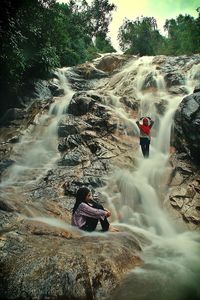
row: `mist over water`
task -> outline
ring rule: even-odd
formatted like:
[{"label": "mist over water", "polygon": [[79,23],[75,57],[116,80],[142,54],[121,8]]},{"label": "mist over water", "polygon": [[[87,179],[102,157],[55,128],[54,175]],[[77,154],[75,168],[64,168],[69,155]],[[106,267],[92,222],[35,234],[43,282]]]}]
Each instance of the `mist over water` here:
[{"label": "mist over water", "polygon": [[[125,129],[130,125],[137,136],[139,133],[135,121],[124,108],[120,101],[120,97],[126,95],[134,95],[140,102],[138,117],[146,115],[151,117],[155,122],[152,132],[152,136],[149,159],[144,159],[138,146],[136,161],[136,167],[133,172],[131,167],[127,169],[116,169],[107,180],[107,186],[99,190],[105,197],[112,212],[113,222],[120,230],[132,232],[138,239],[143,251],[139,254],[145,263],[141,266],[133,269],[111,299],[119,300],[179,300],[200,299],[199,281],[200,277],[200,235],[196,232],[186,232],[171,219],[163,205],[163,201],[167,188],[166,170],[169,156],[170,140],[170,135],[173,118],[175,111],[183,97],[175,95],[169,95],[166,90],[163,75],[152,63],[153,57],[144,57],[139,59],[135,59],[123,68],[121,72],[115,75],[103,86],[96,87],[105,95],[105,103],[119,118]],[[64,97],[57,97],[50,107],[48,114],[37,116],[36,124],[29,128],[22,138],[15,153],[21,153],[20,157],[16,157],[16,163],[10,168],[6,177],[1,183],[2,188],[28,185],[31,182],[36,182],[48,169],[52,168],[59,156],[57,149],[57,125],[64,113],[66,113],[67,106],[74,92],[70,88],[66,80],[65,69],[58,71],[59,82],[65,93]],[[199,66],[195,66],[187,74],[186,90],[191,93]],[[164,115],[157,114],[156,105],[161,99],[166,102]],[[154,88],[144,91],[145,80],[148,75],[152,79]],[[65,228],[65,225],[50,219],[46,218],[45,223]]]}]

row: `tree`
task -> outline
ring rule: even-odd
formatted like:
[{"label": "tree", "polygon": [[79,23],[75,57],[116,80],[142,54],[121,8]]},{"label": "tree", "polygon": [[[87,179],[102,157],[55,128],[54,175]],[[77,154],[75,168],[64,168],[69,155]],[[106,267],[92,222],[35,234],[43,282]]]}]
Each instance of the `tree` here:
[{"label": "tree", "polygon": [[157,23],[154,17],[142,17],[135,20],[136,21],[132,21],[125,19],[122,25],[119,30],[118,38],[121,49],[126,52],[131,54],[148,55],[154,55],[155,51],[158,47],[158,42],[161,42],[162,38],[157,29]]},{"label": "tree", "polygon": [[195,53],[199,53],[200,51],[200,7],[199,7],[196,9],[198,13],[198,16],[196,20],[195,21],[195,32],[194,36],[195,46],[195,51],[196,49]]},{"label": "tree", "polygon": [[113,47],[109,38],[107,38],[106,34],[101,32],[98,34],[97,34],[95,42],[95,45],[97,49],[97,51],[104,53],[107,53],[116,52],[116,51]]},{"label": "tree", "polygon": [[192,16],[188,15],[183,16],[181,14],[175,19],[166,20],[164,27],[168,34],[168,42],[167,40],[168,46],[167,53],[170,54],[175,55],[188,54],[197,53],[199,48],[199,36],[200,30],[198,25],[198,21],[193,18]]},{"label": "tree", "polygon": [[[78,64],[95,57],[95,52],[109,52],[114,51],[110,41],[107,37],[108,27],[112,18],[111,14],[115,6],[106,0],[94,0],[90,7],[86,0],[69,0],[68,4],[60,4],[54,0],[2,0],[1,5],[0,36],[1,40],[0,57],[0,95],[3,100],[2,109],[19,105],[17,101],[17,96],[24,95],[25,90],[36,80],[48,77],[52,69],[62,66],[70,66]],[[96,37],[96,42],[97,48],[93,42],[93,37]]]},{"label": "tree", "polygon": [[89,26],[91,33],[92,36],[95,37],[100,33],[105,33],[106,35],[108,31],[108,27],[112,19],[112,11],[117,7],[113,4],[110,4],[108,0],[93,0],[93,1],[90,8],[88,16],[89,18]]}]

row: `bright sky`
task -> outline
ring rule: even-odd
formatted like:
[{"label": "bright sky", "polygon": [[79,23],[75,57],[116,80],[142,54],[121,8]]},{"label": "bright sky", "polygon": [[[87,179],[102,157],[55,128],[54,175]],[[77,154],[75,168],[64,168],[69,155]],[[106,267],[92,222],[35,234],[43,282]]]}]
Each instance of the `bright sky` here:
[{"label": "bright sky", "polygon": [[[144,16],[147,17],[153,17],[157,20],[158,28],[162,34],[164,34],[163,27],[166,19],[176,18],[180,14],[190,14],[196,18],[198,15],[196,8],[200,6],[200,0],[109,0],[109,2],[114,4],[118,7],[112,14],[113,18],[112,22],[109,28],[109,36],[115,49],[119,51],[119,46],[117,41],[118,29],[122,24],[125,17],[130,20],[134,20],[138,17]],[[58,0],[58,2],[69,2],[66,0]],[[86,0],[90,4],[93,0]]]}]

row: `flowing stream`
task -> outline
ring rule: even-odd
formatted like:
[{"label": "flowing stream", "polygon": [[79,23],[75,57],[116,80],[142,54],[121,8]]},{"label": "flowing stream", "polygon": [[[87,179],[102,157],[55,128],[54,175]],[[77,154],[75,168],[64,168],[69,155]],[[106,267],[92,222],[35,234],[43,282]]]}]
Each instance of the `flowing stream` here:
[{"label": "flowing stream", "polygon": [[[199,258],[200,248],[200,238],[199,233],[186,231],[175,223],[165,211],[162,199],[167,190],[166,183],[166,174],[170,145],[170,136],[173,117],[176,109],[183,97],[170,95],[166,92],[164,82],[161,75],[151,63],[151,58],[141,58],[129,67],[131,68],[124,70],[121,82],[122,84],[125,77],[131,79],[131,74],[138,65],[140,69],[135,78],[133,83],[137,88],[136,93],[141,102],[139,116],[151,116],[155,121],[156,129],[153,134],[149,159],[144,159],[139,149],[138,154],[138,163],[137,170],[133,171],[125,169],[116,170],[108,180],[108,185],[102,191],[108,200],[114,212],[115,220],[114,224],[122,229],[133,232],[141,243],[143,251],[144,266],[133,269],[111,299],[120,300],[144,299],[153,300],[173,300],[200,299],[200,289],[199,285],[200,275],[200,262]],[[157,90],[144,94],[141,90],[146,76],[151,73],[156,82]],[[165,113],[162,117],[157,114],[153,105],[159,98],[164,99],[167,103],[167,108]],[[189,93],[195,84],[191,79],[195,77],[193,68],[187,75],[188,80],[185,86]],[[115,91],[121,88],[120,82]]]},{"label": "flowing stream", "polygon": [[[128,94],[135,93],[140,102],[139,116],[148,115],[156,122],[152,131],[152,138],[149,159],[144,159],[139,148],[137,155],[137,168],[133,172],[129,169],[116,169],[107,180],[108,184],[101,191],[105,196],[112,211],[113,223],[123,231],[133,232],[140,242],[142,249],[143,266],[135,269],[130,273],[115,294],[113,299],[128,300],[154,300],[173,300],[200,299],[200,289],[199,285],[200,275],[200,237],[198,233],[185,231],[170,218],[164,208],[163,197],[166,192],[166,174],[170,145],[170,135],[173,117],[176,109],[183,97],[175,95],[170,95],[166,92],[165,83],[162,75],[152,63],[152,57],[144,57],[131,62],[103,86],[100,85],[96,88],[106,92],[105,102],[119,117],[124,123],[124,127],[133,126],[136,135],[138,131],[135,122],[123,108],[119,100],[126,88]],[[18,146],[15,153],[21,153],[16,164],[11,167],[5,179],[0,184],[6,193],[12,193],[14,188],[28,186],[30,182],[35,181],[51,168],[58,158],[57,143],[57,125],[73,94],[66,81],[64,71],[60,70],[59,75],[61,84],[66,92],[64,97],[57,97],[55,102],[51,106],[48,114],[38,116],[37,125],[27,130]],[[161,99],[167,103],[165,112],[163,116],[159,115],[153,105]],[[145,93],[142,88],[148,74],[155,83],[155,88]],[[188,75],[188,82],[186,86],[189,94],[194,84],[195,73],[193,69]]]},{"label": "flowing stream", "polygon": [[29,189],[29,185],[36,184],[41,177],[54,166],[59,157],[57,138],[57,127],[60,120],[65,112],[66,114],[67,107],[74,93],[70,87],[65,76],[66,68],[58,70],[57,75],[59,79],[60,88],[62,88],[64,92],[64,97],[55,97],[55,101],[50,106],[48,113],[37,114],[31,126],[24,132],[20,141],[14,148],[14,152],[12,153],[12,157],[16,162],[9,168],[0,185],[5,198],[6,196],[11,194],[21,198],[21,191]]}]

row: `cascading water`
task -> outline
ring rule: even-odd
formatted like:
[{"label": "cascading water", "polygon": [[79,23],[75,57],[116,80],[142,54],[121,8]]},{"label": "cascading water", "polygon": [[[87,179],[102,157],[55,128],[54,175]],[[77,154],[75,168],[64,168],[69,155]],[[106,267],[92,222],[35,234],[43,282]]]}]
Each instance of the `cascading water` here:
[{"label": "cascading water", "polygon": [[[105,102],[119,117],[124,123],[124,128],[132,127],[134,132],[138,132],[135,122],[124,109],[120,101],[120,97],[127,94],[131,98],[134,94],[136,99],[140,99],[139,116],[148,115],[156,122],[152,132],[152,139],[149,159],[143,159],[140,150],[138,150],[137,161],[137,167],[134,172],[127,169],[116,170],[108,180],[108,185],[100,190],[106,197],[113,216],[113,223],[122,230],[133,232],[140,242],[143,250],[142,254],[144,262],[143,266],[132,271],[112,299],[129,300],[159,300],[179,300],[200,299],[200,290],[198,286],[198,279],[200,275],[200,265],[199,261],[200,239],[198,234],[193,232],[185,232],[172,221],[163,207],[162,201],[163,195],[166,191],[166,180],[165,175],[170,144],[170,132],[174,113],[182,97],[169,95],[166,91],[163,77],[161,73],[152,63],[153,57],[132,60],[121,72],[112,77],[105,86],[98,88],[105,93]],[[21,141],[16,152],[21,154],[14,166],[10,168],[5,180],[0,183],[2,188],[21,186],[28,186],[30,182],[35,180],[53,166],[58,157],[57,144],[57,125],[63,114],[73,94],[66,82],[64,74],[65,70],[58,72],[59,81],[65,92],[65,96],[58,98],[51,106],[48,114],[40,115],[36,122],[38,125],[28,129]],[[163,116],[157,113],[155,104],[162,99],[166,105],[166,110]],[[192,83],[195,79],[195,71],[200,70],[196,67],[188,74],[189,86],[186,85],[187,90],[191,91]],[[39,218],[49,224],[53,223],[49,218],[45,219]],[[148,77],[150,78],[151,86],[144,80]],[[143,91],[146,86],[147,92]]]},{"label": "cascading water", "polygon": [[[200,299],[200,290],[198,281],[200,277],[200,263],[198,258],[200,249],[200,238],[198,234],[193,232],[185,232],[172,221],[163,207],[162,201],[163,195],[166,191],[166,183],[165,174],[167,163],[169,156],[171,127],[174,113],[182,98],[177,96],[172,96],[167,93],[159,72],[152,66],[150,57],[145,63],[145,58],[137,61],[129,69],[124,71],[121,81],[123,85],[123,77],[126,76],[126,80],[131,77],[132,72],[135,72],[136,65],[143,64],[132,82],[138,88],[134,91],[141,103],[139,111],[139,116],[149,115],[156,121],[157,125],[154,131],[151,144],[150,157],[146,159],[141,158],[141,152],[138,153],[138,166],[136,171],[132,172],[126,169],[122,170],[118,170],[113,174],[108,182],[108,187],[102,189],[102,193],[104,193],[110,203],[110,207],[114,210],[115,226],[134,232],[142,244],[144,264],[143,266],[132,271],[122,285],[117,291],[112,299],[128,300],[130,299],[167,300]],[[156,89],[145,94],[141,91],[146,77],[151,75]],[[160,98],[168,102],[164,116],[160,116],[156,112],[154,104]],[[190,86],[188,87],[186,82],[186,88],[191,91],[191,78],[196,78],[193,73],[194,67],[188,77]],[[116,194],[110,194],[111,184],[114,188]],[[121,87],[118,81],[118,85],[114,93],[118,93]]]},{"label": "cascading water", "polygon": [[25,188],[32,182],[36,181],[49,169],[53,166],[58,157],[59,153],[57,149],[57,126],[61,118],[66,111],[68,104],[72,97],[73,93],[68,83],[65,74],[66,70],[65,68],[57,71],[58,80],[60,85],[64,92],[64,96],[56,98],[54,103],[52,103],[47,114],[38,114],[33,122],[36,124],[29,127],[22,137],[20,143],[15,148],[15,152],[12,156],[16,162],[13,166],[9,168],[9,172],[1,182],[1,189],[11,187],[12,189],[18,186]]}]

